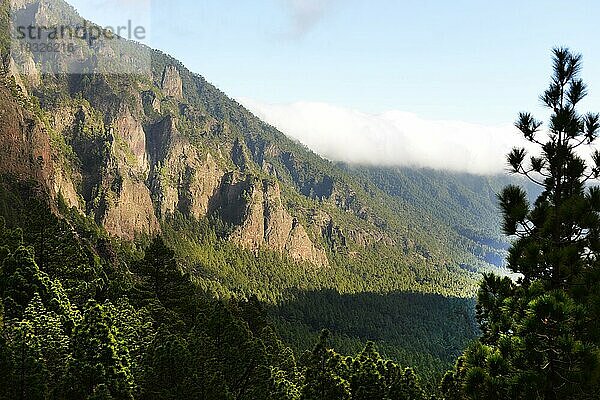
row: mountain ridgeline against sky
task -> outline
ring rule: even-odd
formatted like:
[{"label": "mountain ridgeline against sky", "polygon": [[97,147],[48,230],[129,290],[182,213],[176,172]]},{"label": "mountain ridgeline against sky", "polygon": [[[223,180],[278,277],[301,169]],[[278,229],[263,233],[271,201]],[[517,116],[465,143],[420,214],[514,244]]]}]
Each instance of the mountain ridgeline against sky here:
[{"label": "mountain ridgeline against sky", "polygon": [[[499,234],[490,230],[489,224],[458,226],[445,214],[432,215],[439,229],[431,230],[423,222],[411,221],[424,213],[417,204],[421,194],[410,194],[409,184],[423,179],[404,174],[409,181],[399,187],[405,194],[390,193],[361,174],[325,161],[262,122],[197,75],[193,74],[175,60],[159,52],[152,51],[151,75],[127,76],[104,74],[112,62],[134,59],[149,50],[126,41],[89,74],[54,76],[40,74],[40,69],[27,54],[14,54],[5,60],[7,77],[14,76],[24,95],[34,95],[43,111],[48,113],[47,129],[52,145],[42,167],[47,175],[43,183],[52,198],[62,197],[68,206],[92,217],[112,235],[130,240],[139,235],[156,235],[169,216],[178,213],[196,219],[213,216],[230,226],[227,236],[247,249],[269,248],[289,255],[294,259],[320,266],[330,265],[327,254],[338,234],[339,251],[379,244],[405,248],[407,255],[418,253],[416,247],[422,247],[433,256],[436,246],[452,246],[452,241],[434,240],[465,228],[498,240]],[[471,185],[467,192],[475,194],[479,191],[490,201],[476,205],[460,199],[463,187],[450,188],[448,193],[459,213],[468,214],[471,206],[487,208],[486,218],[493,218],[495,207],[492,193],[501,187],[488,179],[447,174],[451,185]],[[63,2],[23,2],[39,23],[64,18],[75,19],[73,10]],[[433,179],[444,180],[438,173],[421,171]],[[478,264],[466,251],[463,257],[471,264]],[[465,246],[477,247],[477,242],[467,243],[469,238],[462,236]],[[88,46],[87,51],[101,51]]]},{"label": "mountain ridgeline against sky", "polygon": [[[302,388],[305,398],[347,398],[344,393],[359,392],[367,370],[377,364],[387,376],[386,390],[422,395],[414,372],[397,366],[414,366],[424,386],[433,387],[478,332],[473,298],[482,272],[503,271],[509,242],[502,234],[496,195],[511,179],[500,176],[482,176],[421,169],[367,167],[329,162],[258,118],[170,56],[130,41],[78,42],[78,52],[37,60],[27,49],[11,47],[8,28],[12,13],[22,11],[41,26],[79,19],[74,9],[60,0],[28,0],[4,2],[1,9],[0,160],[0,261],[0,294],[6,299],[3,314],[9,334],[1,336],[0,373],[6,360],[31,372],[31,388],[59,398],[174,398],[297,399]],[[331,358],[331,369],[342,368],[356,387],[345,387],[332,372],[318,370],[321,360]],[[312,387],[309,373],[320,374],[334,382]],[[340,390],[340,397],[311,397],[307,394],[324,390]],[[103,353],[95,355],[84,345],[90,339],[103,344]],[[354,363],[325,348],[331,344],[341,353],[358,354]],[[50,354],[38,343],[44,337],[54,340]],[[140,73],[114,73],[116,66],[124,64]],[[32,322],[34,317],[54,327],[49,332]],[[21,347],[32,353],[27,359],[14,358]],[[64,386],[69,381],[82,383],[78,388]],[[168,376],[182,364],[181,375]],[[19,382],[19,376],[8,374],[11,382]],[[34,363],[40,353],[45,365]],[[65,73],[75,66],[80,73]],[[318,336],[324,327],[331,333]],[[34,280],[28,286],[21,278]]]}]

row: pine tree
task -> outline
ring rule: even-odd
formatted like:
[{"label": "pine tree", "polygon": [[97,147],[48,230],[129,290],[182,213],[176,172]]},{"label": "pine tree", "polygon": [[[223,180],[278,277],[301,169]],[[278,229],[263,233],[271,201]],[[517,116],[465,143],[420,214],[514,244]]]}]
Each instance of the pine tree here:
[{"label": "pine tree", "polygon": [[174,251],[165,244],[162,238],[156,237],[146,251],[143,259],[138,264],[136,271],[141,279],[137,287],[138,291],[137,295],[141,302],[152,310],[157,319],[166,320],[176,323],[183,318],[188,324],[195,317],[194,310],[197,305],[197,291],[190,279],[189,275],[182,272],[177,264]]},{"label": "pine tree", "polygon": [[312,351],[304,356],[304,360],[305,368],[304,373],[305,381],[301,391],[301,400],[342,400],[351,398],[350,385],[346,378],[348,374],[346,362],[341,356],[327,347],[329,332],[323,331],[317,344]]},{"label": "pine tree", "polygon": [[283,344],[272,327],[266,326],[262,331],[260,337],[266,349],[267,359],[267,364],[270,365],[272,385],[271,394],[272,400],[277,399],[298,400],[300,396],[300,374],[297,367],[295,358],[292,350]]},{"label": "pine tree", "polygon": [[70,384],[67,390],[71,399],[83,399],[96,397],[107,391],[116,400],[127,400],[132,398],[133,380],[129,368],[129,363],[127,351],[122,345],[116,335],[115,329],[104,307],[91,299],[87,305],[81,322],[75,329],[73,340],[73,357],[69,370],[70,376],[66,381]]},{"label": "pine tree", "polygon": [[426,400],[426,395],[419,383],[419,379],[413,369],[409,368],[402,369],[390,360],[385,363],[385,369],[386,381],[388,382],[387,395],[390,400]]},{"label": "pine tree", "polygon": [[51,396],[56,398],[60,397],[59,393],[62,381],[66,378],[67,367],[70,356],[70,338],[66,335],[60,317],[51,311],[48,311],[42,302],[40,296],[36,293],[26,309],[24,319],[31,327],[32,333],[38,342],[42,344],[40,348],[42,362],[48,373],[47,382]]},{"label": "pine tree", "polygon": [[276,368],[274,366],[271,372],[272,380],[271,396],[269,400],[300,400],[300,391],[294,380],[290,379],[289,373]]},{"label": "pine tree", "polygon": [[0,273],[0,295],[3,298],[6,317],[20,319],[23,315],[25,309],[35,294],[39,294],[44,299],[48,299],[51,292],[50,288],[51,284],[48,276],[40,270],[34,259],[34,254],[31,248],[20,247],[4,259]]},{"label": "pine tree", "polygon": [[209,400],[213,400],[221,399],[225,400],[235,398],[228,389],[223,369],[223,353],[221,348],[217,347],[214,339],[207,335],[204,325],[205,320],[201,314],[195,326],[190,330],[187,341],[191,359],[192,367],[191,375],[193,380],[191,383],[194,387],[196,391],[197,397]]},{"label": "pine tree", "polygon": [[585,158],[585,148],[594,144],[600,127],[600,114],[579,114],[577,107],[588,91],[580,77],[581,57],[563,48],[554,50],[553,65],[554,71],[549,88],[540,97],[552,114],[546,132],[541,132],[542,123],[528,113],[520,113],[516,126],[531,145],[540,147],[540,154],[528,157],[525,148],[516,148],[507,157],[513,173],[522,175],[541,186],[542,192],[533,205],[529,203],[526,192],[518,186],[507,186],[498,197],[504,218],[503,231],[516,239],[509,250],[508,267],[521,277],[516,282],[491,275],[485,276],[478,295],[477,314],[482,331],[481,340],[470,347],[457,364],[455,371],[448,374],[442,384],[447,398],[473,398],[576,399],[599,398],[600,357],[598,329],[594,327],[600,315],[594,304],[600,296],[596,279],[599,273],[598,254],[600,250],[600,188],[590,185],[591,181],[600,177],[600,151],[589,150],[591,163]]},{"label": "pine tree", "polygon": [[204,317],[205,334],[212,339],[214,348],[218,350],[216,356],[229,390],[236,399],[268,399],[271,382],[271,372],[267,360],[266,349],[264,343],[253,335],[247,323],[239,318],[226,305],[219,302],[214,302]]},{"label": "pine tree", "polygon": [[351,376],[350,383],[353,400],[373,400],[382,399],[386,391],[386,385],[383,374],[385,373],[383,360],[375,349],[373,342],[368,342],[364,349],[352,363],[351,370]]},{"label": "pine tree", "polygon": [[151,399],[170,399],[174,400],[178,399],[195,397],[193,391],[190,379],[191,375],[192,362],[187,342],[180,337],[169,332],[165,327],[161,327],[158,331],[150,347],[148,355],[148,361],[146,365],[145,378],[145,384],[143,397]]},{"label": "pine tree", "polygon": [[145,370],[144,359],[149,350],[152,342],[156,335],[156,331],[153,325],[154,321],[146,309],[137,310],[130,304],[128,298],[120,298],[113,303],[107,301],[104,306],[114,327],[119,333],[119,337],[122,342],[122,346],[127,349],[129,357],[129,368],[133,377],[135,378],[135,384],[136,392],[139,391],[140,380]]},{"label": "pine tree", "polygon": [[3,359],[0,371],[0,398],[4,399],[41,400],[48,398],[48,381],[49,375],[43,357],[42,351],[43,345],[35,334],[32,325],[28,320],[22,321],[13,321],[5,326],[2,332],[2,343],[4,348],[0,351]]}]

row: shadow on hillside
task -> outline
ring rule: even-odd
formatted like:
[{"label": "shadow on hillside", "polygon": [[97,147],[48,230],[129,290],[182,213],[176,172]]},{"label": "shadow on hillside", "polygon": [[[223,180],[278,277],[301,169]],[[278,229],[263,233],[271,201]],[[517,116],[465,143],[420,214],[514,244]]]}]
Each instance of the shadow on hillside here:
[{"label": "shadow on hillside", "polygon": [[290,299],[279,306],[269,306],[269,312],[285,341],[296,349],[309,349],[313,347],[318,332],[325,328],[332,332],[333,342],[339,352],[350,354],[361,348],[367,340],[375,341],[382,353],[407,365],[427,363],[426,359],[437,359],[441,364],[452,363],[470,341],[474,339],[478,333],[475,316],[473,299],[451,298],[433,294],[398,292],[383,294],[371,293],[341,294],[334,290],[321,290],[317,291],[291,293]]}]

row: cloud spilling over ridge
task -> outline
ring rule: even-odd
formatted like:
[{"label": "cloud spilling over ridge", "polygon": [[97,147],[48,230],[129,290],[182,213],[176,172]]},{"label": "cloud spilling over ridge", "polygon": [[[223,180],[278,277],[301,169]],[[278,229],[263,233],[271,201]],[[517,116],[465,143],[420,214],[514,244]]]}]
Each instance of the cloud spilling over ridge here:
[{"label": "cloud spilling over ridge", "polygon": [[500,126],[491,126],[455,121],[437,121],[423,119],[414,114],[400,111],[391,111],[376,115],[364,113],[324,103],[302,102],[287,104],[268,104],[248,99],[240,99],[241,103],[265,121],[276,127],[290,137],[301,142],[322,156],[331,160],[368,165],[425,167],[437,169],[478,174],[502,173],[506,168],[506,155],[512,147],[524,144],[517,130],[512,125]]}]

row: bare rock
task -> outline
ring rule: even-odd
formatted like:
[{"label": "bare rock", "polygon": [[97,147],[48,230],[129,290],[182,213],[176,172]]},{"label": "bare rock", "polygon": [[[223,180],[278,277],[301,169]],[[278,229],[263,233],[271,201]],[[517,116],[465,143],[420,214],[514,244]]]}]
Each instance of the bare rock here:
[{"label": "bare rock", "polygon": [[312,242],[303,226],[295,220],[291,231],[289,234],[285,249],[293,259],[307,261],[318,266],[328,266],[328,260],[326,254],[323,250],[316,247]]},{"label": "bare rock", "polygon": [[120,165],[125,168],[130,167],[133,173],[146,179],[148,173],[150,168],[148,158],[146,151],[146,134],[142,126],[141,122],[134,117],[127,107],[123,107],[113,124],[114,126],[113,135],[115,136],[114,147],[114,151]]},{"label": "bare rock", "polygon": [[305,229],[296,218],[292,217],[283,206],[280,190],[278,183],[267,180],[253,183],[246,193],[247,201],[244,220],[232,235],[232,240],[251,250],[257,250],[263,247],[284,253],[288,253],[292,258],[298,261],[306,261],[318,266],[327,266],[328,262],[325,251],[315,246]]},{"label": "bare rock", "polygon": [[160,227],[157,219],[155,215],[150,193],[148,189],[143,182],[136,181],[128,178],[124,178],[120,189],[114,194],[114,198],[107,199],[107,210],[102,222],[107,231],[112,235],[129,240],[133,240],[137,234],[141,233],[153,235],[160,231]]},{"label": "bare rock", "polygon": [[54,170],[52,159],[52,150],[48,133],[38,121],[16,101],[8,87],[0,84],[0,171],[4,174],[8,174],[20,180],[33,181],[47,188],[50,187],[49,183]]},{"label": "bare rock", "polygon": [[225,173],[219,166],[213,156],[207,151],[203,152],[191,144],[188,139],[178,132],[172,117],[166,117],[151,130],[147,143],[148,152],[150,156],[152,170],[150,179],[153,196],[158,205],[162,217],[178,211],[187,216],[191,216],[198,219],[207,215],[212,201],[220,186]]},{"label": "bare rock", "polygon": [[41,75],[32,57],[28,55],[23,66],[23,76],[33,87],[37,87],[41,82]]},{"label": "bare rock", "polygon": [[183,97],[183,87],[181,78],[179,73],[176,67],[170,65],[166,67],[163,73],[161,84],[161,87],[165,96],[180,99]]},{"label": "bare rock", "polygon": [[64,172],[62,168],[55,168],[55,172],[53,178],[53,188],[55,193],[60,194],[66,203],[69,208],[74,208],[81,212],[84,212],[84,208],[82,207],[82,203],[81,198],[78,194],[72,179]]}]

